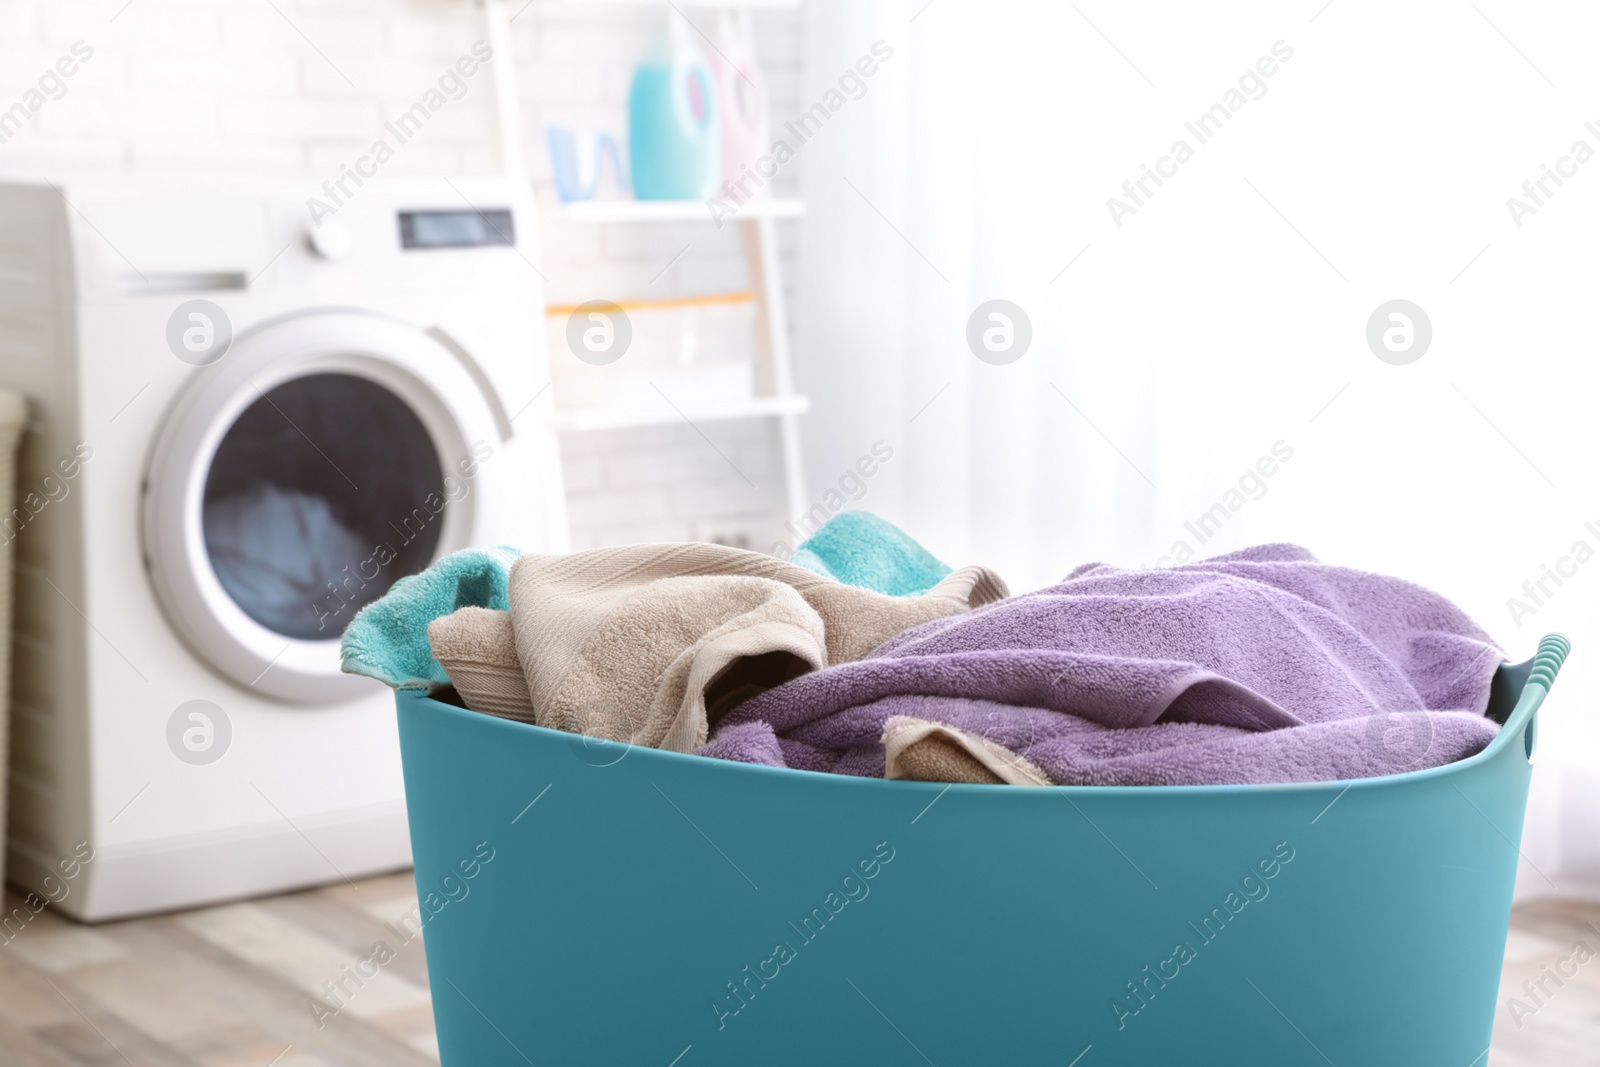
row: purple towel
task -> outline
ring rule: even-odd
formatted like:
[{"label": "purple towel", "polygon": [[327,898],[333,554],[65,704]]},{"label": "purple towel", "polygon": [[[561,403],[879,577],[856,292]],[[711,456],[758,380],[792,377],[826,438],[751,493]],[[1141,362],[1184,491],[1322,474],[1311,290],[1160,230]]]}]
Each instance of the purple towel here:
[{"label": "purple towel", "polygon": [[860,660],[802,676],[741,705],[725,718],[703,753],[753,762],[869,776],[885,773],[881,733],[889,716],[906,715],[946,723],[1019,752],[1057,783],[1116,785],[1266,783],[1362,778],[1445,764],[1481,751],[1498,729],[1485,715],[1491,678],[1504,657],[1487,635],[1447,599],[1405,581],[1319,563],[1304,548],[1266,545],[1176,568],[1134,571],[1091,563],[1059,584],[914,628]]}]

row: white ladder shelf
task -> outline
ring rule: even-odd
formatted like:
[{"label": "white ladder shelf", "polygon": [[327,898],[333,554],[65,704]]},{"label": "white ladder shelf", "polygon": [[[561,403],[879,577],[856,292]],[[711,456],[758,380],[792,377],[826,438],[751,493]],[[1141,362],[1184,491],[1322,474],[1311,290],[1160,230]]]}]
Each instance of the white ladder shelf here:
[{"label": "white ladder shelf", "polygon": [[[768,417],[776,422],[776,443],[781,457],[785,487],[786,519],[793,520],[807,509],[798,418],[809,408],[809,399],[795,392],[788,334],[788,325],[777,246],[776,222],[803,216],[804,202],[793,198],[751,199],[739,208],[735,220],[740,228],[751,289],[755,296],[759,333],[755,364],[756,394],[746,401],[687,408],[681,414],[692,422]],[[703,201],[594,200],[569,202],[560,206],[570,221],[577,223],[643,223],[699,221],[710,225],[714,222]],[[626,408],[557,409],[556,428],[569,431],[612,429],[663,424],[678,420],[679,413],[669,409],[657,412]]]}]

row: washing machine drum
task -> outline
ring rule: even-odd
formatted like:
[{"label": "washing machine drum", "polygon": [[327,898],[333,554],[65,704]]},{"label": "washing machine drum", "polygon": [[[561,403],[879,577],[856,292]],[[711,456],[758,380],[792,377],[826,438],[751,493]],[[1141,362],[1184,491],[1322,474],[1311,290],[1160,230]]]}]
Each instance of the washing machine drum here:
[{"label": "washing machine drum", "polygon": [[436,555],[441,529],[427,503],[431,494],[443,507],[441,462],[424,423],[401,398],[377,382],[350,374],[322,373],[291,379],[253,401],[226,431],[211,461],[202,497],[201,518],[206,556],[225,592],[246,615],[272,632],[302,640],[326,639],[359,608],[383,595],[398,577],[423,569]]},{"label": "washing machine drum", "polygon": [[361,693],[370,683],[339,672],[338,639],[356,612],[441,555],[470,544],[482,510],[481,462],[499,436],[491,405],[456,356],[434,337],[388,318],[342,312],[301,316],[243,336],[221,362],[200,372],[178,400],[159,438],[146,483],[145,524],[147,556],[158,595],[173,625],[210,664],[248,687],[298,700],[328,700]]}]

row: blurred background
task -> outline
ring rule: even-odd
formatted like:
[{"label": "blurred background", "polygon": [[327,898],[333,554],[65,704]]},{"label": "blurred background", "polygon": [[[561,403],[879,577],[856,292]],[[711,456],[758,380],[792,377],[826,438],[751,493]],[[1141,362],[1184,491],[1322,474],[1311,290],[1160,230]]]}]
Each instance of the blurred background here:
[{"label": "blurred background", "polygon": [[[389,139],[382,181],[437,183],[442,204],[465,200],[444,183],[509,178],[534,197],[508,292],[524,285],[552,385],[547,395],[567,544],[576,549],[644,540],[710,540],[783,554],[837,510],[864,507],[898,524],[947,562],[993,565],[1020,591],[1054,581],[1086,561],[1153,567],[1276,540],[1304,544],[1326,561],[1407,576],[1458,601],[1519,661],[1546,631],[1565,631],[1577,649],[1544,716],[1518,892],[1523,898],[1600,896],[1600,678],[1592,667],[1600,580],[1600,488],[1593,474],[1596,387],[1591,301],[1600,272],[1590,246],[1600,220],[1600,77],[1586,52],[1600,19],[1589,7],[1430,2],[1385,8],[1354,0],[1159,7],[1027,2],[771,0],[730,15],[699,3],[520,0],[0,0],[0,180],[211,186],[276,182],[338,207],[340,179]],[[709,97],[742,100],[747,126],[708,186],[691,158],[705,143],[630,141],[630,110],[708,105],[638,96],[636,71],[678,63],[698,52]],[[610,364],[572,339],[618,323],[625,312],[631,353]],[[392,134],[433,90],[445,102],[401,144]],[[638,190],[642,150],[666,187]],[[462,57],[477,55],[477,73],[441,82]],[[758,172],[743,190],[715,179]]]}]

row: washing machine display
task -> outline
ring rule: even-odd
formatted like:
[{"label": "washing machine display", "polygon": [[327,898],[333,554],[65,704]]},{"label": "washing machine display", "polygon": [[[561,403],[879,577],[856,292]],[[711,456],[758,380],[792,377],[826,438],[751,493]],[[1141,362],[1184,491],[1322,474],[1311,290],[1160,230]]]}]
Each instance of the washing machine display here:
[{"label": "washing machine display", "polygon": [[261,395],[226,431],[211,463],[204,490],[201,516],[207,555],[221,586],[246,615],[273,632],[295,639],[318,640],[337,635],[362,606],[382,596],[399,577],[422,570],[434,559],[443,526],[442,513],[450,504],[439,459],[424,423],[400,397],[376,382],[347,374],[316,374],[288,381]]},{"label": "washing machine display", "polygon": [[515,244],[515,230],[511,211],[503,209],[489,209],[484,211],[462,210],[401,212],[399,216],[402,248],[408,249],[458,248],[488,246],[509,246]]}]

